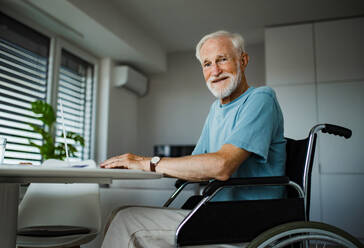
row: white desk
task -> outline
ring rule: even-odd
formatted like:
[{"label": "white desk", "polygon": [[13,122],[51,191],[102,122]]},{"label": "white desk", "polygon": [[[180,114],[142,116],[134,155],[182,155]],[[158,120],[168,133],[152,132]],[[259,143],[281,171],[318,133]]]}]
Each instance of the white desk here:
[{"label": "white desk", "polygon": [[8,248],[14,248],[16,244],[17,218],[18,214],[19,184],[23,183],[98,183],[109,184],[116,179],[159,179],[163,175],[152,172],[147,172],[134,170],[89,168],[46,168],[38,166],[14,165],[4,165],[0,165],[0,237],[1,247]]}]

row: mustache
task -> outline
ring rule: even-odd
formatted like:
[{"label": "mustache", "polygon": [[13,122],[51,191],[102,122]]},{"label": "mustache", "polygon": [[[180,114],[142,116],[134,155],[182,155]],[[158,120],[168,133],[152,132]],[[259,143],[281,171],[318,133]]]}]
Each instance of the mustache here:
[{"label": "mustache", "polygon": [[233,74],[225,72],[226,73],[223,73],[218,76],[217,77],[213,76],[208,79],[207,83],[211,84],[215,82],[216,81],[217,81],[228,78],[230,77],[230,78],[234,76]]}]

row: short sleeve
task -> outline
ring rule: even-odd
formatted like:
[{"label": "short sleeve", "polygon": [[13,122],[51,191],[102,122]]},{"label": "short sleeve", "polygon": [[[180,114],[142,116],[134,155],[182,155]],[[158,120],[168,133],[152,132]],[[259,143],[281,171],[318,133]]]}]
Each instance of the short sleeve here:
[{"label": "short sleeve", "polygon": [[207,153],[208,147],[208,138],[209,140],[208,132],[209,126],[208,122],[209,116],[208,116],[203,127],[203,129],[201,133],[200,137],[192,153],[192,155],[195,155]]},{"label": "short sleeve", "polygon": [[238,147],[253,153],[263,160],[264,164],[267,160],[268,154],[274,130],[277,120],[277,110],[275,101],[273,96],[265,92],[257,92],[249,97],[244,105],[245,105],[238,114],[233,131],[226,140],[225,144],[232,144]]},{"label": "short sleeve", "polygon": [[205,121],[200,137],[192,153],[192,155],[196,155],[201,154],[208,153],[209,149],[209,137],[208,132],[209,134],[209,128],[211,117],[212,116],[214,112],[214,108],[216,107],[216,100],[211,106],[209,112],[209,113]]}]

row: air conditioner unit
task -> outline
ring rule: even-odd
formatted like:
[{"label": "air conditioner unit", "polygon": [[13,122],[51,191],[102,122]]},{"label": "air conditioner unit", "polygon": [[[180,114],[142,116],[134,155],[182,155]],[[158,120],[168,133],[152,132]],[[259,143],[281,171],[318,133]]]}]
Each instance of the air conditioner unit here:
[{"label": "air conditioner unit", "polygon": [[147,77],[128,66],[123,65],[121,66],[115,66],[113,70],[114,86],[117,87],[123,87],[139,96],[143,96],[147,93],[148,87],[148,81]]}]

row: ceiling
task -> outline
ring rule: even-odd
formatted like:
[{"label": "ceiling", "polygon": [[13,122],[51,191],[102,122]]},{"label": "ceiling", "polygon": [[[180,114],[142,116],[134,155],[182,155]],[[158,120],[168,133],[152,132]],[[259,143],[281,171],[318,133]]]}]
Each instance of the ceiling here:
[{"label": "ceiling", "polygon": [[264,39],[264,27],[275,25],[296,23],[360,15],[364,14],[364,0],[223,0],[111,0],[118,9],[121,15],[127,18],[134,23],[149,36],[156,40],[168,52],[193,50],[195,45],[204,34],[223,29],[240,33],[245,37],[247,44],[263,43]]},{"label": "ceiling", "polygon": [[126,64],[146,74],[165,72],[167,68],[167,53],[183,51],[193,51],[197,43],[203,35],[222,29],[243,34],[248,47],[251,44],[264,43],[264,30],[266,26],[284,25],[357,16],[364,16],[364,0],[56,0],[0,0],[1,10],[25,23],[34,23],[40,26],[38,31],[49,30],[98,58],[110,58],[117,64]]}]

